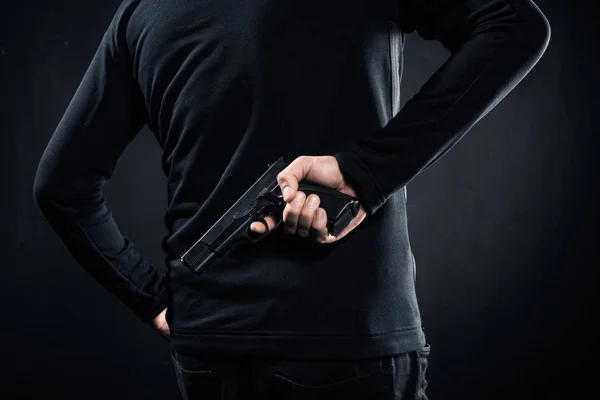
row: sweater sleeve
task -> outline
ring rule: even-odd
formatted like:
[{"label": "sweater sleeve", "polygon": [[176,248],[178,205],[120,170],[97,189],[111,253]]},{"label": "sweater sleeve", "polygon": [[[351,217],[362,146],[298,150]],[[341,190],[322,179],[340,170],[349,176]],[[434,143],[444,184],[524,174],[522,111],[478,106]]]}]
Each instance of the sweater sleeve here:
[{"label": "sweater sleeve", "polygon": [[167,298],[163,274],[146,261],[130,240],[122,235],[108,207],[103,192],[104,183],[113,176],[118,160],[136,135],[144,126],[146,118],[144,103],[134,76],[125,41],[127,18],[134,6],[132,1],[126,1],[121,4],[102,40],[81,82],[42,155],[37,169],[33,188],[35,201],[48,222],[80,265],[95,279],[115,295],[143,321],[151,320],[164,309]]},{"label": "sweater sleeve", "polygon": [[407,33],[416,30],[423,39],[440,41],[451,53],[446,61],[392,119],[381,129],[359,139],[347,142],[334,153],[343,175],[354,185],[367,212],[372,215],[390,196],[403,187],[418,174],[438,160],[478,121],[494,107],[525,77],[545,52],[550,38],[550,26],[544,15],[531,0],[411,0],[401,4],[401,26]]}]

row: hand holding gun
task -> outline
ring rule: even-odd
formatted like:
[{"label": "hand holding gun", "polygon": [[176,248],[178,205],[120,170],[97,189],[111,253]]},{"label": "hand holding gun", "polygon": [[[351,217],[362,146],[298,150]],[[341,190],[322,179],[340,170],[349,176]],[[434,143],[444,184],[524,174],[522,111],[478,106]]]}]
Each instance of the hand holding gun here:
[{"label": "hand holding gun", "polygon": [[[320,243],[331,243],[340,239],[361,223],[366,215],[356,196],[356,192],[345,183],[334,156],[311,157],[301,156],[289,164],[281,158],[269,166],[267,170],[205,234],[181,256],[182,263],[197,274],[201,273],[218,257],[223,255],[242,242],[256,243],[275,230],[283,222],[286,233],[296,233],[307,238],[310,230],[314,232],[316,241]],[[315,185],[299,182],[305,179],[320,185]],[[289,187],[285,197],[280,188]],[[316,211],[325,211],[321,219]],[[316,197],[316,202],[304,201]]]}]

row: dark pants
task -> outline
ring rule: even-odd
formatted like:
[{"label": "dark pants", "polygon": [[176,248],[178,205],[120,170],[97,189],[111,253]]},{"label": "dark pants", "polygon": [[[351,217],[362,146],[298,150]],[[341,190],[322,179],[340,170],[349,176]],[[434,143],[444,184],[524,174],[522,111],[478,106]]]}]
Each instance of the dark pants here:
[{"label": "dark pants", "polygon": [[368,359],[327,361],[323,360],[285,360],[251,357],[196,356],[173,352],[172,356],[178,383],[185,400],[336,400],[428,400],[425,392],[427,384],[425,377],[430,349],[427,344],[423,349],[413,352]]}]

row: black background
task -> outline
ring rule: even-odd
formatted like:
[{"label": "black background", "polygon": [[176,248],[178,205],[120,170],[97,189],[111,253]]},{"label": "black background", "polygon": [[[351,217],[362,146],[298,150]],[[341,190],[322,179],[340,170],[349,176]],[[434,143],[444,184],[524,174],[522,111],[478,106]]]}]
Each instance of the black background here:
[{"label": "black background", "polygon": [[[410,239],[417,259],[419,299],[427,337],[432,346],[428,376],[430,399],[495,399],[592,398],[584,394],[596,385],[599,330],[594,325],[599,314],[595,306],[599,261],[599,130],[596,120],[600,114],[600,64],[598,48],[598,16],[591,1],[537,0],[552,25],[552,39],[544,57],[514,91],[437,164],[408,185]],[[0,0],[0,113],[1,187],[0,395],[4,399],[30,399],[54,395],[79,399],[179,399],[167,343],[79,268],[35,206],[31,190],[38,160],[75,91],[116,8],[119,0],[89,1],[65,0],[20,2]],[[165,179],[160,168],[160,149],[148,130],[143,131],[125,154],[105,192],[119,226],[153,264],[164,269],[160,241],[165,232],[162,219],[166,204]],[[406,101],[449,54],[437,43],[424,41],[414,34],[408,37],[402,99]]]}]

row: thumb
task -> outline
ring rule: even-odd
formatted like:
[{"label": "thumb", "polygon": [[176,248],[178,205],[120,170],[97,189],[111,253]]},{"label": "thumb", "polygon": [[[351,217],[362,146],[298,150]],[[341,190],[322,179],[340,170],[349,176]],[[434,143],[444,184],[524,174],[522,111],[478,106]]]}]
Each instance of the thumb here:
[{"label": "thumb", "polygon": [[284,201],[289,202],[295,198],[298,187],[298,183],[304,179],[308,174],[312,166],[313,161],[313,157],[305,156],[301,156],[297,158],[278,174],[277,181],[282,191]]}]

